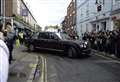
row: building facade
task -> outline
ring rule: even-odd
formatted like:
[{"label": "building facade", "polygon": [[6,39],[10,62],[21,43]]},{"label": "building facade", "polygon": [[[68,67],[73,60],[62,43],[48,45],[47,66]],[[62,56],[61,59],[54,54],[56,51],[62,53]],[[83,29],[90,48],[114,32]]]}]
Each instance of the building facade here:
[{"label": "building facade", "polygon": [[[3,1],[1,2],[5,4],[2,4],[1,3],[1,8],[2,12],[1,10],[1,16],[6,17],[7,18],[8,16],[8,18],[11,17],[15,16],[17,19],[23,19],[20,21],[16,21],[17,23],[21,22],[25,21],[24,22],[32,27],[33,27],[33,30],[37,22],[29,9],[25,3],[24,0],[0,0]],[[8,19],[5,20],[7,21]]]},{"label": "building facade", "polygon": [[[114,21],[114,19],[115,21],[119,13],[118,11],[120,8],[120,6],[118,6],[119,5],[120,5],[119,1],[120,2],[119,0],[76,0],[76,10],[77,8],[76,13],[77,11],[76,16],[77,16],[76,21],[76,27],[78,36],[81,37],[83,33],[88,32],[96,32],[100,31],[113,30],[115,26]],[[116,16],[113,15],[115,15],[114,13],[116,10],[117,12]],[[116,7],[117,4],[117,7],[118,8],[113,8]]]},{"label": "building facade", "polygon": [[66,32],[67,32],[68,27],[67,24],[67,16],[65,16],[64,20],[62,22],[62,30]]},{"label": "building facade", "polygon": [[76,11],[75,0],[72,0],[67,8],[67,14],[64,19],[62,23],[63,29],[63,31],[64,29],[66,33],[67,32],[71,37],[75,37],[76,35],[75,31],[76,21]]},{"label": "building facade", "polygon": [[114,26],[113,29],[119,28],[120,30],[120,0],[113,0],[113,4],[112,8],[111,15],[112,22]]}]

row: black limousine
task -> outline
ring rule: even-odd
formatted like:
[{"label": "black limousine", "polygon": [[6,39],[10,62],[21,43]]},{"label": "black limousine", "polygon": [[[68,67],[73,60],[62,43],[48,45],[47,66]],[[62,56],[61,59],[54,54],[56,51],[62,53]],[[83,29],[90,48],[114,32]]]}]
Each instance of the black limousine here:
[{"label": "black limousine", "polygon": [[69,57],[74,58],[79,56],[80,57],[84,55],[90,54],[91,50],[88,44],[88,42],[79,40],[72,40],[66,33],[60,32],[61,33],[53,32],[39,32],[34,34],[32,34],[34,35],[30,38],[26,40],[26,44],[28,44],[27,48],[31,51],[35,50],[36,49],[43,49],[52,50],[65,52],[63,53]]}]

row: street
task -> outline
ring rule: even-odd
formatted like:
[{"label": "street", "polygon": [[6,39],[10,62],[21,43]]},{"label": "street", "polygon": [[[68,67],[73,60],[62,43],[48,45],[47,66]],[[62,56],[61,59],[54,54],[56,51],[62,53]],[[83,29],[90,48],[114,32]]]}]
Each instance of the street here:
[{"label": "street", "polygon": [[46,53],[37,52],[31,54],[36,54],[41,57],[42,64],[41,71],[41,75],[39,81],[40,82],[120,82],[120,77],[119,79],[120,74],[120,70],[119,72],[120,66],[120,62],[116,60],[102,56],[100,55],[102,54],[92,53],[90,57],[75,59],[71,59],[66,57],[56,56],[62,54],[56,54],[50,53],[52,54]]},{"label": "street", "polygon": [[0,42],[1,40],[0,47],[0,76],[0,82],[120,82],[120,0],[0,0]]}]

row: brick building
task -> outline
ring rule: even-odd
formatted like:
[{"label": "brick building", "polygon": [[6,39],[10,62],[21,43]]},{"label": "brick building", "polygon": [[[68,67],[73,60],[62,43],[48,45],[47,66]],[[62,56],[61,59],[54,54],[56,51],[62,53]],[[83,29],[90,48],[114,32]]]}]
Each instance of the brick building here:
[{"label": "brick building", "polygon": [[64,30],[72,37],[76,36],[75,30],[76,20],[76,11],[75,0],[72,0],[67,8],[67,16],[65,16],[65,18],[62,23],[63,29]]}]

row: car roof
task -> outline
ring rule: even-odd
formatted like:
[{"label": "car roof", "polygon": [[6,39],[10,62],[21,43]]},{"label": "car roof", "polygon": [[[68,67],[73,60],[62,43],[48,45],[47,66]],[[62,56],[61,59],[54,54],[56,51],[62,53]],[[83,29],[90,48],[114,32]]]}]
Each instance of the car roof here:
[{"label": "car roof", "polygon": [[51,32],[41,31],[43,32],[38,32],[41,33],[57,33],[55,32]]},{"label": "car roof", "polygon": [[47,32],[43,31],[45,32],[38,32],[41,33],[51,33],[56,34],[59,38],[63,38],[59,35],[63,32]]}]

